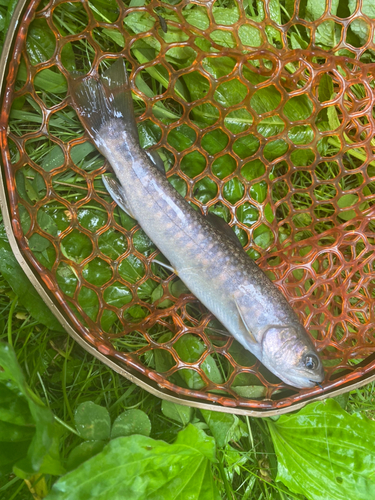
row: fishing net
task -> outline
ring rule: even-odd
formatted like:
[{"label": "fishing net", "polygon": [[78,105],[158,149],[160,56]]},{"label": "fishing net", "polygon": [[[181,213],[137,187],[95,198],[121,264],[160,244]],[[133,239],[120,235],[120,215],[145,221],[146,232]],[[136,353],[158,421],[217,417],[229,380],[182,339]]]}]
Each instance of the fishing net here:
[{"label": "fishing net", "polygon": [[111,170],[103,157],[97,152],[79,122],[67,89],[78,73],[102,74],[120,54],[127,62],[142,147],[158,150],[173,186],[197,209],[216,213],[230,224],[247,252],[282,291],[313,338],[325,366],[324,394],[369,375],[374,368],[374,229],[373,210],[375,187],[374,132],[374,9],[369,2],[319,1],[190,1],[141,2],[127,1],[29,2],[9,59],[1,116],[1,148],[13,231],[20,250],[74,329],[103,355],[160,387],[189,401],[206,400],[230,407],[265,410],[283,408],[322,394],[322,388],[302,390],[288,388],[234,341],[177,277],[151,260],[163,258],[135,221],[120,210],[107,194],[100,176]]}]

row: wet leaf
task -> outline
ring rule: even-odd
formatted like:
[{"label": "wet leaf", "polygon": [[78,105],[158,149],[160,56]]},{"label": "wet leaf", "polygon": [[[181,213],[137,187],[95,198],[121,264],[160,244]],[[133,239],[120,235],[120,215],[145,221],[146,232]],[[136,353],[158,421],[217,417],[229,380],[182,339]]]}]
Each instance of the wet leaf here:
[{"label": "wet leaf", "polygon": [[194,8],[184,9],[183,14],[187,22],[198,29],[205,30],[209,27],[210,22],[207,14],[207,10],[203,7],[197,6],[199,5],[194,5]]},{"label": "wet leaf", "polygon": [[245,385],[243,386],[233,386],[232,389],[241,397],[249,399],[260,398],[264,398],[267,393],[267,388],[261,385]]},{"label": "wet leaf", "polygon": [[246,436],[248,435],[245,423],[243,422],[235,415],[207,410],[200,410],[216,442],[218,447],[223,447],[230,441],[238,441],[242,436]]},{"label": "wet leaf", "polygon": [[138,409],[131,409],[124,412],[117,417],[113,424],[111,434],[111,439],[119,437],[129,436],[135,434],[149,436],[151,431],[151,422],[146,413]]},{"label": "wet leaf", "polygon": [[196,139],[196,132],[185,124],[183,124],[171,130],[168,135],[168,143],[178,151],[180,152],[188,148],[193,144]]},{"label": "wet leaf", "polygon": [[211,470],[210,462],[215,462],[215,442],[202,431],[190,424],[186,429],[180,432],[174,444],[168,444],[163,441],[158,441],[145,436],[136,435],[114,439],[100,453],[60,479],[56,482],[46,500],[78,500],[84,498],[96,498],[116,500],[173,500],[189,498],[189,500],[216,500],[220,498]]},{"label": "wet leaf", "polygon": [[0,473],[8,473],[13,470],[15,474],[23,478],[28,477],[38,472],[59,475],[65,472],[59,460],[58,445],[58,434],[52,412],[46,407],[42,403],[27,385],[13,349],[8,344],[0,343],[0,402],[1,406],[0,415]]},{"label": "wet leaf", "polygon": [[61,242],[61,250],[65,257],[79,263],[84,259],[88,257],[92,251],[92,244],[89,238],[84,234],[75,229],[67,235]]},{"label": "wet leaf", "polygon": [[89,440],[82,443],[74,448],[69,455],[67,462],[67,467],[68,471],[75,469],[84,462],[101,452],[107,442],[103,441],[93,440]]},{"label": "wet leaf", "polygon": [[163,414],[167,417],[180,423],[183,425],[187,425],[192,419],[194,410],[191,407],[174,403],[163,399],[161,409]]},{"label": "wet leaf", "polygon": [[293,415],[282,415],[275,423],[268,419],[268,423],[278,460],[278,474],[277,479],[281,481],[293,491],[306,496],[311,500],[326,498],[333,500],[345,500],[349,499],[364,500],[375,497],[375,483],[373,479],[373,473],[375,466],[375,449],[373,436],[375,432],[375,423],[359,414],[351,415],[344,411],[336,401],[330,399],[323,402],[312,403]]},{"label": "wet leaf", "polygon": [[87,315],[89,317],[95,322],[99,309],[99,300],[97,295],[92,289],[83,286],[80,291],[78,296],[78,300],[79,304]]},{"label": "wet leaf", "polygon": [[92,402],[88,401],[80,404],[77,409],[74,416],[76,428],[81,437],[86,440],[104,440],[109,439],[111,426],[110,417],[107,409]]},{"label": "wet leaf", "polygon": [[34,287],[31,283],[18,263],[14,255],[8,242],[4,227],[0,227],[0,270],[5,279],[8,281],[15,294],[18,296],[19,300],[26,308],[31,315],[40,322],[50,328],[62,332],[63,328],[36,291]]},{"label": "wet leaf", "polygon": [[[204,342],[197,336],[190,334],[185,334],[173,345],[182,360],[186,362],[193,362],[197,361],[206,349]],[[209,354],[202,363],[201,367],[208,377],[213,382],[217,384],[223,383],[223,377],[214,359]],[[195,370],[183,369],[178,372],[188,386],[190,388],[199,389],[204,387],[204,383],[199,375]]]},{"label": "wet leaf", "polygon": [[54,52],[56,43],[55,37],[49,27],[45,19],[35,19],[30,25],[27,38],[26,45],[30,61],[34,65],[46,61],[51,58]]}]

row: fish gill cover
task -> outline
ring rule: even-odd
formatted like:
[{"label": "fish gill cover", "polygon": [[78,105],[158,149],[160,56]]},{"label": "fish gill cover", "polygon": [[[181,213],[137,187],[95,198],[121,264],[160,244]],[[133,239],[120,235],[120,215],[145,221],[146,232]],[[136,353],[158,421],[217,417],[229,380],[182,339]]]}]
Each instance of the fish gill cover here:
[{"label": "fish gill cover", "polygon": [[[282,408],[323,392],[319,388],[302,391],[287,388],[236,342],[222,334],[223,328],[201,305],[178,278],[151,260],[163,258],[138,225],[111,200],[100,178],[109,168],[82,128],[69,95],[69,83],[80,73],[101,74],[120,56],[126,58],[137,118],[141,146],[158,151],[173,187],[198,209],[217,214],[230,224],[247,252],[280,288],[315,341],[326,369],[325,391],[371,373],[374,363],[369,356],[374,353],[374,253],[374,223],[372,219],[375,187],[374,132],[374,95],[375,57],[373,37],[375,10],[370,2],[306,1],[298,3],[291,1],[136,1],[94,0],[90,2],[30,2],[11,58],[2,108],[0,138],[14,232],[21,250],[81,336],[105,355],[145,375],[173,393],[248,409]],[[63,21],[74,16],[74,24]]]}]

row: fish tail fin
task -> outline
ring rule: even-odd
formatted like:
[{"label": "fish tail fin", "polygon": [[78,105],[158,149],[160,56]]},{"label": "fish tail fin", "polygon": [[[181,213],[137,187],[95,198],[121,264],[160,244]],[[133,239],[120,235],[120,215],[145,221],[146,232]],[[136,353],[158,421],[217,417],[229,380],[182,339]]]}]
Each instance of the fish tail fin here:
[{"label": "fish tail fin", "polygon": [[138,140],[138,136],[134,113],[131,93],[124,59],[120,58],[107,70],[99,80],[92,77],[87,77],[72,84],[70,89],[72,98],[82,123],[100,151],[103,146],[103,138],[101,137],[104,127],[109,126],[113,134],[123,133],[130,134]]}]

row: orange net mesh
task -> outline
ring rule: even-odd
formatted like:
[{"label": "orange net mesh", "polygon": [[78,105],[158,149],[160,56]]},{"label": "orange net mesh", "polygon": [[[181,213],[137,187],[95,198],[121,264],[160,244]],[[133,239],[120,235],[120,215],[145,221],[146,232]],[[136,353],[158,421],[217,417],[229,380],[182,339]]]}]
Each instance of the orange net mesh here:
[{"label": "orange net mesh", "polygon": [[[326,369],[325,391],[361,377],[373,370],[374,336],[374,255],[374,222],[372,218],[375,188],[374,123],[373,7],[360,4],[338,8],[333,1],[307,15],[307,2],[295,3],[293,13],[273,2],[154,1],[142,6],[113,1],[105,2],[31,2],[25,12],[8,72],[7,89],[3,99],[1,144],[14,231],[21,249],[80,334],[101,352],[176,393],[245,408],[279,408],[321,393],[321,389],[300,390],[287,388],[236,342],[221,334],[222,327],[174,276],[150,261],[159,253],[137,225],[111,201],[100,178],[109,167],[90,142],[78,120],[67,89],[75,71],[99,75],[120,53],[128,61],[141,144],[158,150],[168,170],[167,175],[180,194],[205,212],[210,210],[225,218],[235,231],[246,251],[255,259],[285,295],[314,339]],[[73,15],[75,31],[67,27]]]}]

